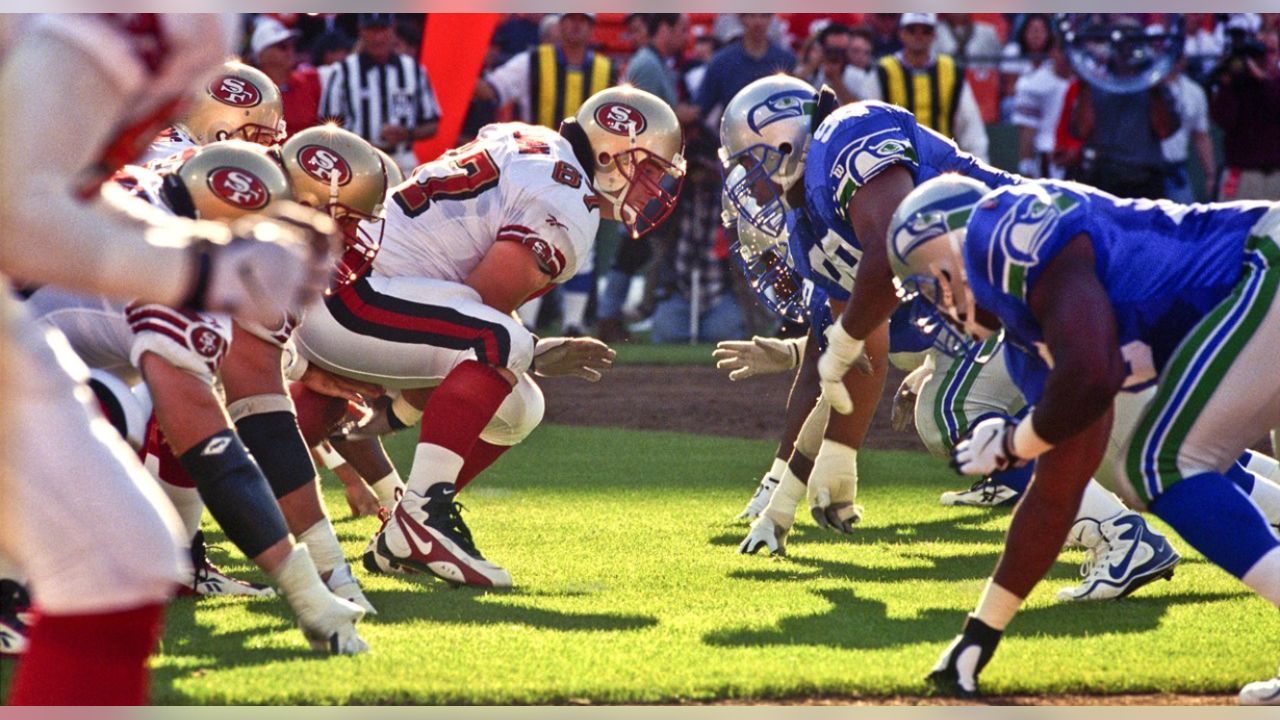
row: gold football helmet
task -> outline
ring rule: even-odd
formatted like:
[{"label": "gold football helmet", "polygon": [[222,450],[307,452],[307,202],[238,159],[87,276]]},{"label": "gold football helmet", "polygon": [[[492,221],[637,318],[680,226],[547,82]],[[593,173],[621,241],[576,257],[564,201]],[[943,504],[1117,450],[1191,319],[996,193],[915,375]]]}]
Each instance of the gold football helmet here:
[{"label": "gold football helmet", "polygon": [[272,145],[282,140],[285,134],[285,126],[281,92],[269,77],[255,68],[237,61],[227,61],[213,78],[197,94],[187,114],[176,124],[198,144],[203,145],[226,139],[239,139],[263,145]]},{"label": "gold football helmet", "polygon": [[165,199],[174,211],[181,215],[208,220],[230,221],[250,213],[263,212],[275,203],[294,199],[288,177],[265,147],[243,141],[233,140],[216,143],[190,151],[184,162],[165,177],[163,184]]},{"label": "gold football helmet", "polygon": [[595,167],[586,169],[593,174],[594,190],[613,206],[613,215],[625,225],[634,238],[651,231],[666,218],[674,208],[686,169],[680,125],[674,111],[657,96],[634,87],[618,86],[596,93],[584,102],[574,119],[589,141],[595,162]]},{"label": "gold football helmet", "polygon": [[[346,247],[336,266],[338,285],[353,281],[368,268],[379,249],[384,220],[383,204],[388,188],[387,162],[371,144],[353,133],[333,125],[323,125],[304,130],[292,136],[280,149],[281,161],[291,181],[297,201],[328,213],[341,228]],[[371,231],[376,225],[376,236]]]},{"label": "gold football helmet", "polygon": [[387,182],[388,188],[393,188],[399,185],[405,181],[405,176],[392,157],[384,151],[375,147],[375,150],[382,159],[387,175]]}]

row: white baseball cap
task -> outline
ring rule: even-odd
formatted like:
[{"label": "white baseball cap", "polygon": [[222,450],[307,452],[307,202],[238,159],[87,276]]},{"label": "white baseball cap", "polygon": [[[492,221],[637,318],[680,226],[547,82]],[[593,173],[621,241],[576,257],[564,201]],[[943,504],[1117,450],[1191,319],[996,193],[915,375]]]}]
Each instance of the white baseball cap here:
[{"label": "white baseball cap", "polygon": [[251,54],[256,58],[261,51],[267,48],[290,39],[298,37],[300,33],[295,30],[290,30],[274,18],[262,17],[257,21],[250,43]]},{"label": "white baseball cap", "polygon": [[923,25],[931,27],[936,27],[937,23],[937,13],[903,13],[900,18],[899,27],[906,27],[912,25]]}]

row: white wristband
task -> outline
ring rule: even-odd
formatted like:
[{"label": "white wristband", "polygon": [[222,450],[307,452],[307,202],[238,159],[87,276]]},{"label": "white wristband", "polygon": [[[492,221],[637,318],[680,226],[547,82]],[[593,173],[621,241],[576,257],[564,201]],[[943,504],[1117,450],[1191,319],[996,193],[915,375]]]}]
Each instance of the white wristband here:
[{"label": "white wristband", "polygon": [[843,327],[842,323],[838,319],[827,332],[828,350],[832,355],[840,360],[847,366],[851,366],[857,359],[862,352],[865,342],[852,337]]},{"label": "white wristband", "polygon": [[1031,414],[1027,414],[1018,424],[1015,429],[1011,445],[1014,454],[1021,460],[1031,460],[1043,454],[1054,447],[1044,439],[1034,430]]}]

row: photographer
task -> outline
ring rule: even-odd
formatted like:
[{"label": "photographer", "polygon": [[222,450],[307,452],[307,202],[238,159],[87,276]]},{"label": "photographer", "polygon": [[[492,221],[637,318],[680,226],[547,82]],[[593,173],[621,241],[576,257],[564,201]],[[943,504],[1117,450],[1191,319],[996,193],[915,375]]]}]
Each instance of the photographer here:
[{"label": "photographer", "polygon": [[1120,197],[1159,199],[1165,197],[1166,169],[1161,143],[1179,130],[1180,120],[1177,104],[1165,83],[1159,83],[1148,90],[1122,94],[1095,87],[1086,82],[1081,84],[1077,101],[1071,115],[1072,134],[1084,142],[1080,180]]},{"label": "photographer", "polygon": [[834,92],[841,105],[853,102],[865,96],[863,85],[870,72],[851,64],[850,49],[854,39],[853,32],[848,26],[838,23],[829,23],[816,34],[814,46],[805,56],[808,63],[798,66],[796,74],[817,88],[827,84]]},{"label": "photographer", "polygon": [[1275,29],[1258,31],[1256,16],[1234,14],[1228,22],[1229,43],[1227,56],[1215,71],[1210,107],[1211,118],[1223,129],[1225,165],[1219,187],[1219,198],[1223,200],[1261,199],[1280,200],[1280,37]]}]

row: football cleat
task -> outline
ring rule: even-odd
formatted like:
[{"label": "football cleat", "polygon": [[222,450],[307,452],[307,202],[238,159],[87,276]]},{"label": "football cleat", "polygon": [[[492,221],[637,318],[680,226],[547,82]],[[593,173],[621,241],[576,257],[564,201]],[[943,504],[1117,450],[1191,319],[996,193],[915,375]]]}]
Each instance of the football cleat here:
[{"label": "football cleat", "polygon": [[450,483],[439,483],[429,488],[425,497],[408,489],[376,538],[375,553],[390,563],[407,566],[430,573],[453,585],[504,588],[512,586],[511,576],[506,570],[487,560],[480,554],[460,513],[462,506],[454,500],[456,488]]},{"label": "football cleat", "polygon": [[[385,507],[379,509],[380,528],[377,534],[371,538],[362,554],[362,564],[366,571],[372,574],[401,575],[408,575],[419,574],[420,571],[408,566],[400,564],[379,555],[376,551],[377,540],[391,516],[391,512]],[[396,490],[396,503],[403,495],[403,488]]]},{"label": "football cleat", "polygon": [[194,569],[191,585],[179,588],[178,597],[229,596],[273,597],[277,594],[273,587],[266,585],[242,580],[229,576],[209,561],[203,531],[197,531],[192,541],[191,554],[192,565]]},{"label": "football cleat", "polygon": [[766,474],[760,482],[751,498],[743,510],[738,514],[736,519],[754,520],[765,510],[780,481]]},{"label": "football cleat", "polygon": [[376,615],[377,611],[364,594],[362,588],[355,577],[349,564],[343,564],[341,567],[334,569],[325,584],[334,595],[358,605],[369,615]]},{"label": "football cleat", "polygon": [[1168,542],[1165,537],[1154,530],[1136,513],[1126,512],[1101,523],[1086,520],[1079,524],[1086,527],[1093,526],[1101,536],[1101,542],[1091,542],[1087,539],[1081,540],[1077,535],[1091,533],[1090,528],[1074,534],[1071,539],[1086,545],[1087,556],[1081,568],[1082,582],[1076,586],[1060,590],[1056,597],[1064,601],[1089,601],[1121,598],[1158,579],[1171,579],[1181,556]]},{"label": "football cleat", "polygon": [[944,506],[962,506],[991,508],[1007,506],[1015,504],[1019,496],[1019,491],[988,478],[982,478],[973,484],[968,490],[944,492],[940,497],[940,503]]},{"label": "football cleat", "polygon": [[0,579],[0,657],[21,655],[26,651],[28,643],[28,612],[30,605],[29,597],[24,587],[13,580]]},{"label": "football cleat", "polygon": [[1280,671],[1276,677],[1262,681],[1252,682],[1244,686],[1239,694],[1239,704],[1253,706],[1280,705]]}]

